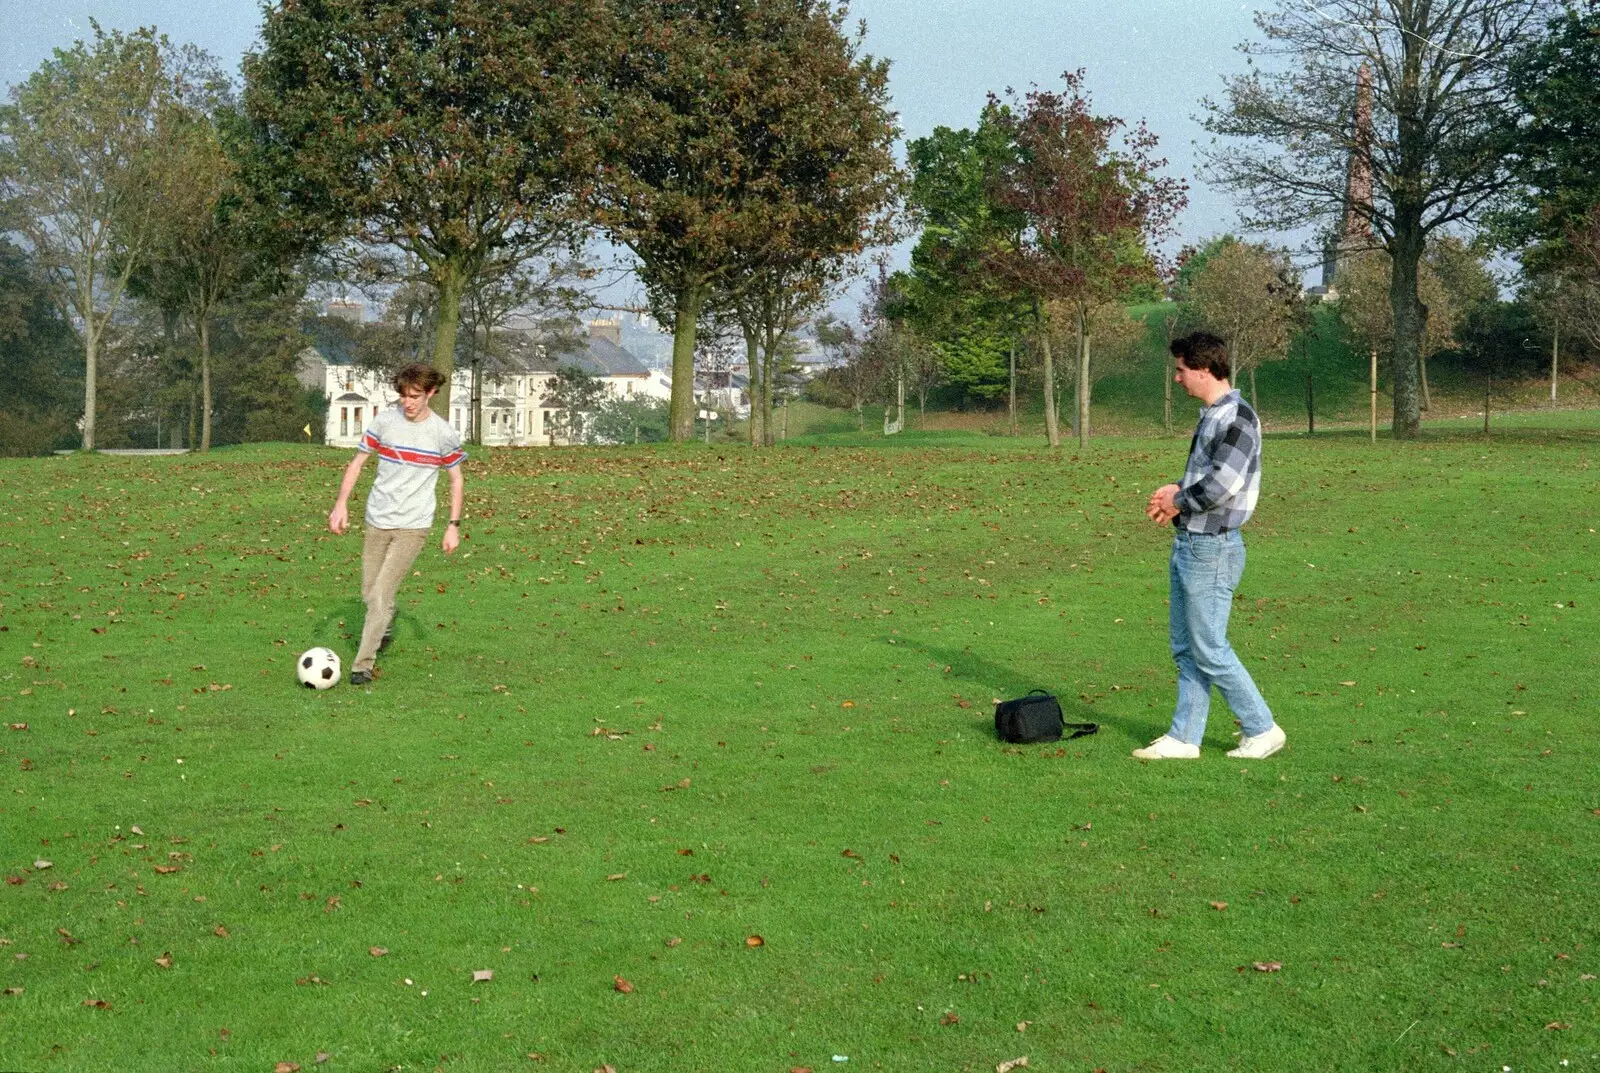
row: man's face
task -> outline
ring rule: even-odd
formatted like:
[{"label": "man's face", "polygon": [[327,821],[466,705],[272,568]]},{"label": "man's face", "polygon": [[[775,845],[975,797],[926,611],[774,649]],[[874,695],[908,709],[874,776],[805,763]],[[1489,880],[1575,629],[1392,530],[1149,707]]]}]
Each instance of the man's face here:
[{"label": "man's face", "polygon": [[425,391],[415,387],[407,387],[401,391],[400,399],[403,411],[408,420],[415,421],[425,418],[429,402],[436,392],[436,389]]},{"label": "man's face", "polygon": [[1175,380],[1190,396],[1205,399],[1218,382],[1209,370],[1188,368],[1181,358],[1175,362]]}]

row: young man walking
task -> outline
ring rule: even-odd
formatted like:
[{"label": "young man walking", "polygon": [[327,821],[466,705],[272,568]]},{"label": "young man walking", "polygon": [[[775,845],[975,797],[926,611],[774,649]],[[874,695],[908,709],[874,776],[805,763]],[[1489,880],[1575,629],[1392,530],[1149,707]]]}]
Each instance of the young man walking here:
[{"label": "young man walking", "polygon": [[1215,685],[1243,727],[1243,741],[1226,755],[1239,759],[1265,759],[1282,749],[1286,740],[1249,673],[1228,643],[1227,630],[1233,597],[1245,565],[1245,547],[1239,531],[1252,514],[1258,501],[1261,463],[1261,428],[1256,413],[1230,385],[1231,364],[1225,343],[1212,334],[1198,332],[1172,341],[1171,350],[1176,359],[1175,382],[1204,405],[1192,442],[1182,483],[1161,486],[1149,498],[1145,514],[1160,524],[1172,523],[1176,531],[1170,565],[1170,644],[1178,672],[1178,696],[1169,731],[1132,755],[1142,760],[1197,759],[1208,715],[1211,687]]},{"label": "young man walking", "polygon": [[377,473],[366,502],[361,595],[367,607],[360,645],[349,676],[351,685],[367,685],[373,681],[377,653],[388,646],[397,593],[428,536],[435,517],[437,481],[441,468],[450,474],[450,511],[441,546],[446,555],[458,548],[465,486],[460,466],[465,457],[458,433],[428,406],[444,378],[438,371],[422,363],[402,367],[391,381],[401,400],[374,418],[344,473],[328,523],[329,530],[341,536],[349,528],[348,501],[367,458],[375,453],[379,459]]}]

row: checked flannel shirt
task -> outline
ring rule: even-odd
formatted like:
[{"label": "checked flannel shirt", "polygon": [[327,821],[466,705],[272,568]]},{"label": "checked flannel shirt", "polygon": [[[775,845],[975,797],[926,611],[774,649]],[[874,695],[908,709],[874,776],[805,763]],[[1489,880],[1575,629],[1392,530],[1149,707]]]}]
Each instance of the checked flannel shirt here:
[{"label": "checked flannel shirt", "polygon": [[1203,408],[1191,445],[1183,479],[1174,500],[1179,513],[1174,520],[1175,527],[1192,533],[1216,534],[1241,527],[1253,513],[1259,497],[1261,461],[1261,428],[1257,415],[1236,390],[1231,390],[1210,406]]}]

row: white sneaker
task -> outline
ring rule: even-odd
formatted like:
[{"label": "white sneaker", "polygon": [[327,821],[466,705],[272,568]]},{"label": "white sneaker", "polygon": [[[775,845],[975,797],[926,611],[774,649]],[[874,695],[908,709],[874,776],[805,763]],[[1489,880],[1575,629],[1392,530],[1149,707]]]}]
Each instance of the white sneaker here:
[{"label": "white sneaker", "polygon": [[1152,742],[1149,746],[1133,750],[1131,755],[1135,758],[1143,760],[1183,759],[1197,759],[1200,754],[1200,746],[1184,743],[1164,734]]},{"label": "white sneaker", "polygon": [[1227,757],[1237,759],[1264,759],[1278,753],[1286,744],[1286,733],[1275,723],[1269,730],[1259,735],[1243,738],[1237,748],[1228,752]]}]

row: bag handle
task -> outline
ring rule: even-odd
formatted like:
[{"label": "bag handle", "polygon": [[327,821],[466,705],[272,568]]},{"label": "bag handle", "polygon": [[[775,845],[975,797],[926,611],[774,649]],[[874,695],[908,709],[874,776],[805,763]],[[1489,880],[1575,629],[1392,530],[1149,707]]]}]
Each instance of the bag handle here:
[{"label": "bag handle", "polygon": [[1091,723],[1063,723],[1063,729],[1073,731],[1061,740],[1069,741],[1081,737],[1095,734],[1099,728],[1099,724]]}]

